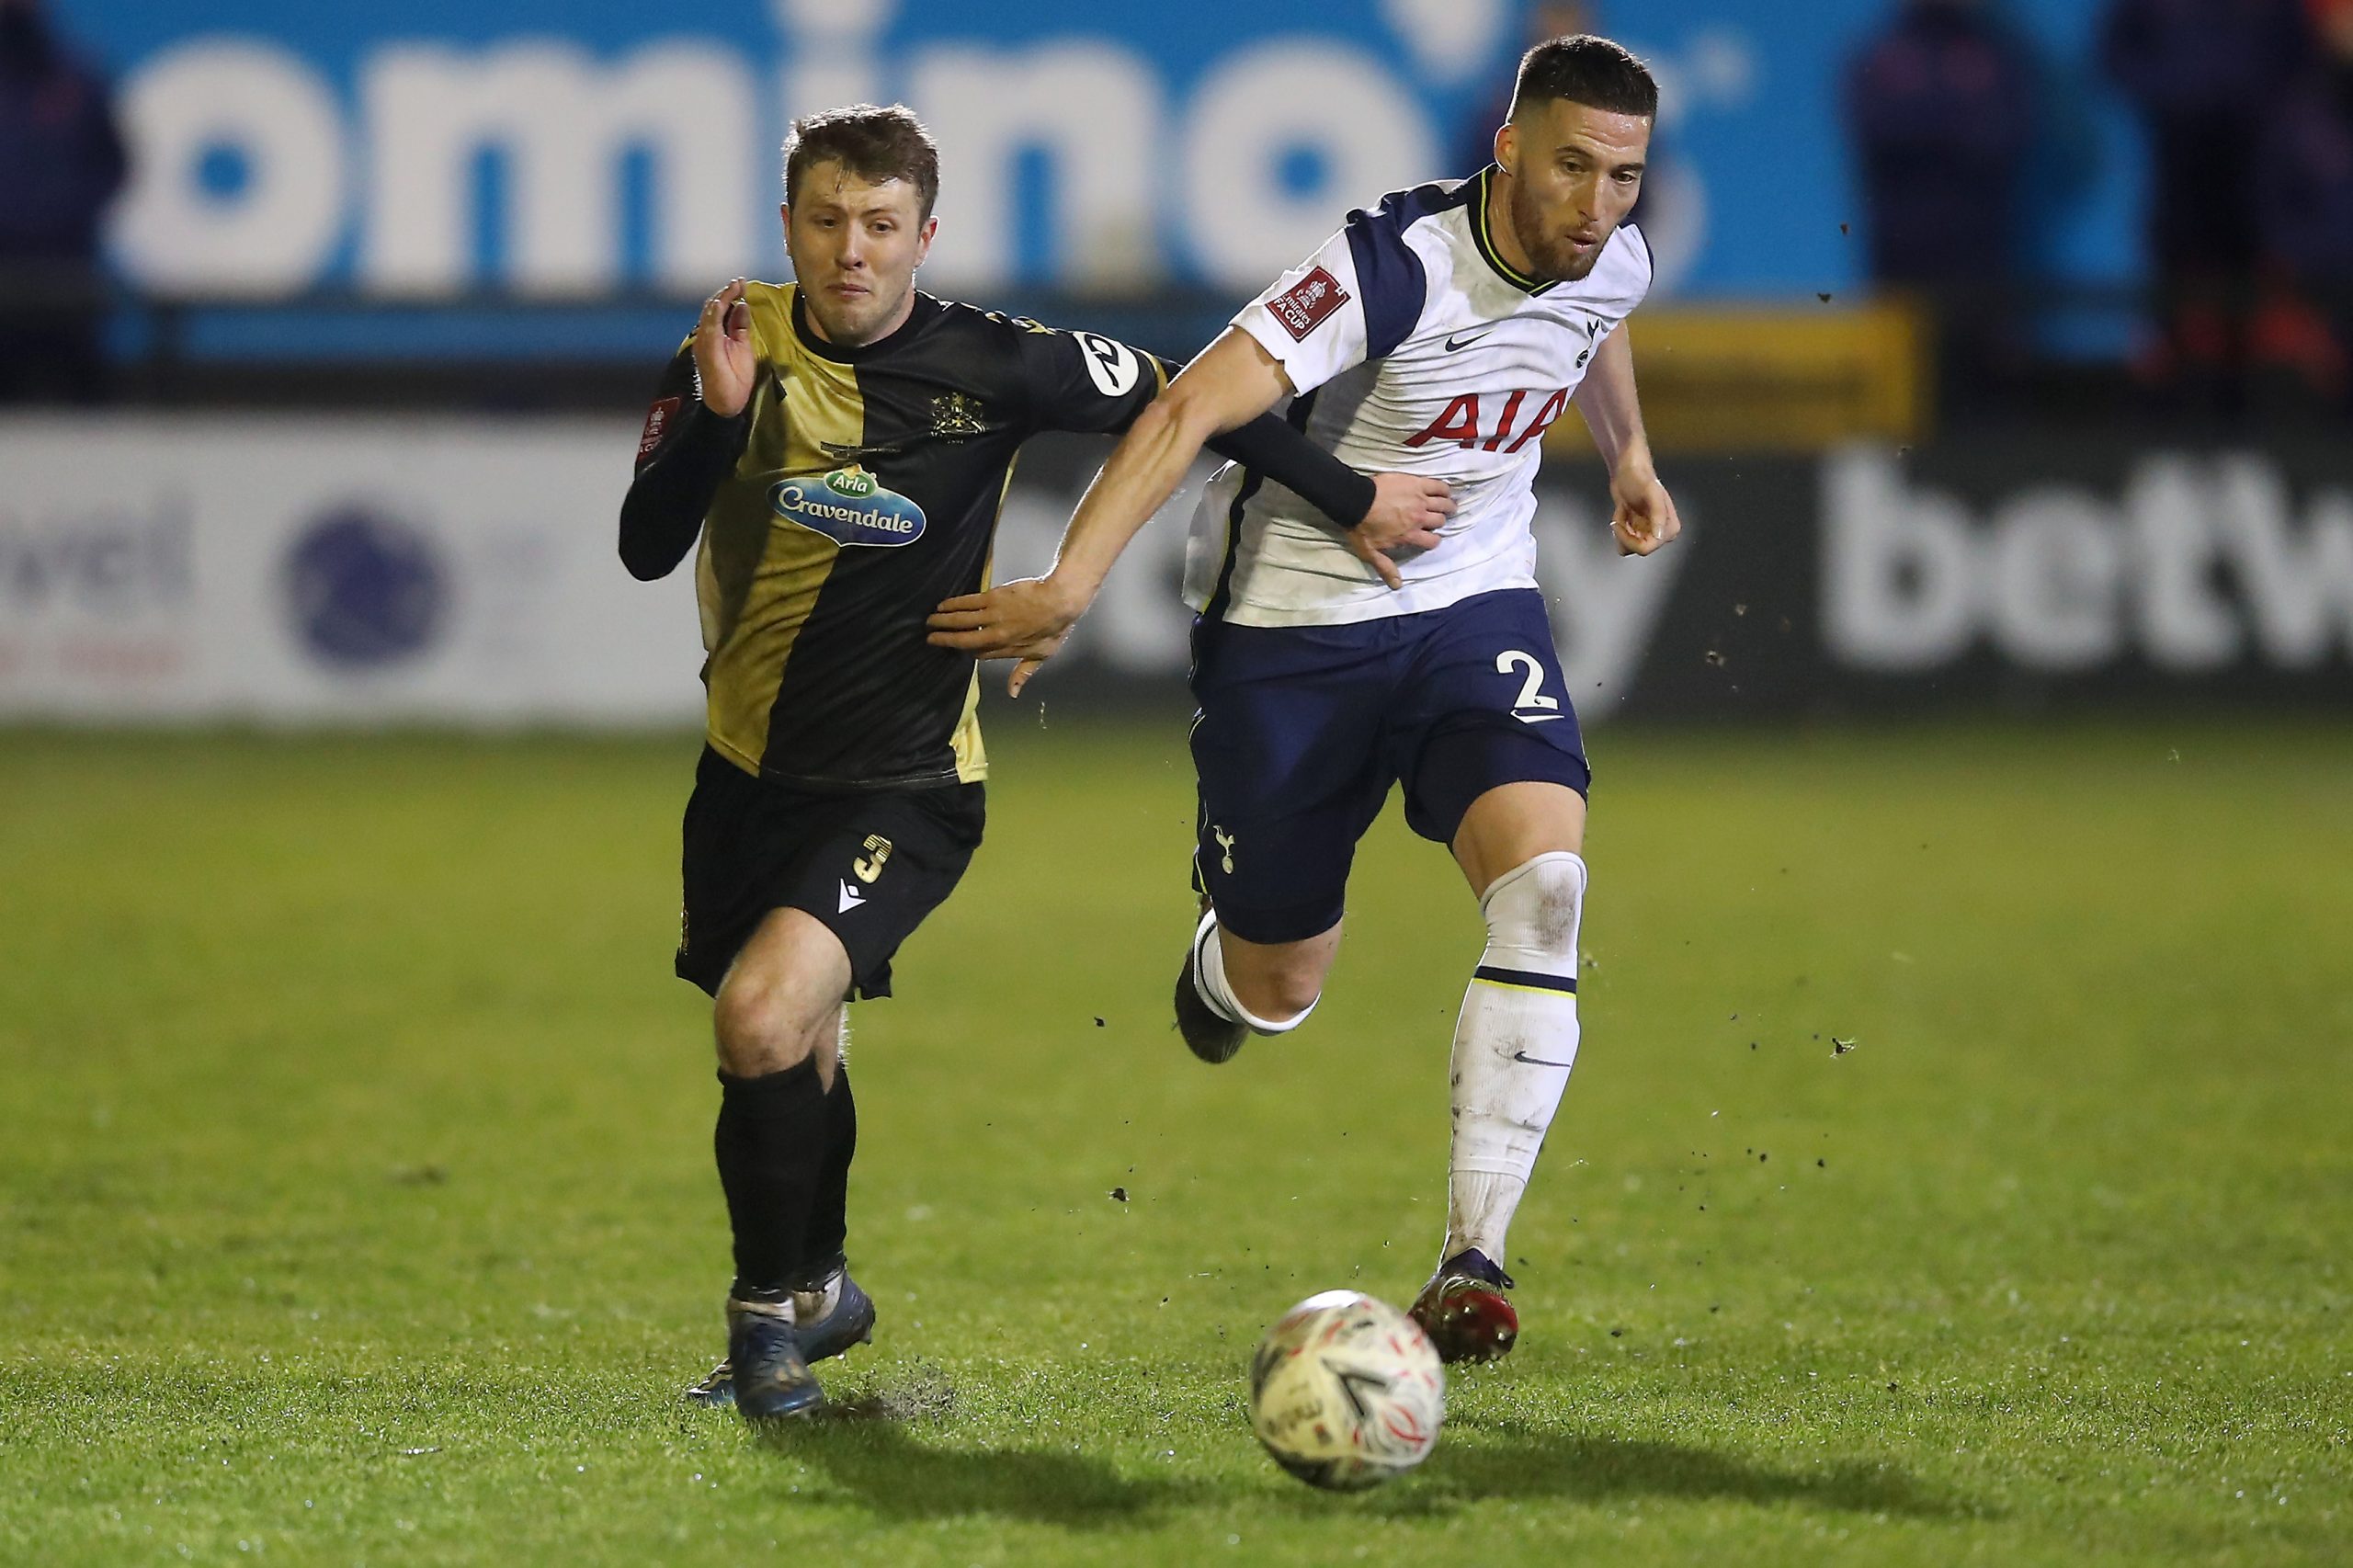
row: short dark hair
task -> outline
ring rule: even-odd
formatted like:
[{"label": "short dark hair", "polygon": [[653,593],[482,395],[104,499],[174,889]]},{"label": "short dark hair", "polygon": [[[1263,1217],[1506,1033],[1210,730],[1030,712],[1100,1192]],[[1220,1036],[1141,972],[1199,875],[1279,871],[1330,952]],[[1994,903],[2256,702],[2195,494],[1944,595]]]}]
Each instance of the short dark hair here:
[{"label": "short dark hair", "polygon": [[1524,105],[1548,100],[1566,100],[1613,113],[1655,118],[1658,103],[1658,87],[1645,63],[1620,44],[1597,35],[1579,34],[1549,40],[1531,48],[1523,56],[1517,79],[1511,112],[1515,118]]},{"label": "short dark hair", "polygon": [[786,204],[796,204],[802,176],[813,165],[837,160],[847,172],[875,185],[892,179],[907,181],[917,191],[922,219],[929,219],[939,189],[938,155],[936,142],[913,110],[902,103],[885,107],[861,103],[794,119],[784,144]]}]

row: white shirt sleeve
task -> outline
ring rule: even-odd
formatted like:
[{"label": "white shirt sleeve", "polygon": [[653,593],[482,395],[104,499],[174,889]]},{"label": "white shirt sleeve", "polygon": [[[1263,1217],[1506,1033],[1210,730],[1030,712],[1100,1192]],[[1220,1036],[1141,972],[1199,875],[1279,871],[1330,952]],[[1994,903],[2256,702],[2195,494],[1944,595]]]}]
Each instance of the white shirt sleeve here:
[{"label": "white shirt sleeve", "polygon": [[1295,392],[1303,394],[1366,359],[1368,344],[1367,323],[1349,239],[1345,229],[1336,233],[1305,262],[1290,271],[1233,319],[1233,324],[1260,344],[1284,369]]}]

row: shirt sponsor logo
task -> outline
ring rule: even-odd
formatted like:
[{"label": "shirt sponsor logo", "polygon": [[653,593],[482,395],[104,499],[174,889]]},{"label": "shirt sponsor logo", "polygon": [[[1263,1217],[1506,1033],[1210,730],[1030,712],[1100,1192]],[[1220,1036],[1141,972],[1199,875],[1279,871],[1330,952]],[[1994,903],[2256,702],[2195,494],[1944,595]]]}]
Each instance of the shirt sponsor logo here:
[{"label": "shirt sponsor logo", "polygon": [[1267,308],[1295,341],[1302,341],[1351,297],[1327,269],[1319,266],[1310,270],[1293,288],[1267,301]]},{"label": "shirt sponsor logo", "polygon": [[672,427],[682,404],[682,399],[676,395],[655,400],[649,407],[637,454],[637,465],[642,468],[648,462]]},{"label": "shirt sponsor logo", "polygon": [[1085,356],[1086,368],[1096,388],[1107,398],[1120,399],[1134,390],[1141,377],[1141,366],[1135,354],[1124,345],[1089,331],[1074,335]]},{"label": "shirt sponsor logo", "polygon": [[779,482],[770,491],[771,507],[777,516],[847,546],[898,547],[915,542],[924,533],[927,520],[919,505],[890,489],[856,464],[816,477],[796,477]]}]

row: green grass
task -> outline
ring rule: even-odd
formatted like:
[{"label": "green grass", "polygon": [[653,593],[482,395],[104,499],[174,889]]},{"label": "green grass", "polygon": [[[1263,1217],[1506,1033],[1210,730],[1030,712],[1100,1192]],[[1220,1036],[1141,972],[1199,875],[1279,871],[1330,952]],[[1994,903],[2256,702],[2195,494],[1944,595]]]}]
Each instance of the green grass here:
[{"label": "green grass", "polygon": [[1347,949],[1313,1025],[1214,1071],[1187,1057],[1164,1019],[1183,930],[1189,778],[1176,725],[1122,731],[1058,716],[1054,731],[1001,722],[992,835],[962,892],[901,954],[899,999],[856,1010],[862,1131],[851,1247],[884,1312],[878,1342],[828,1381],[861,1414],[766,1448],[675,1397],[718,1350],[726,1237],[709,1150],[708,1008],[669,974],[677,814],[694,743],[0,735],[0,1562],[1135,1562],[2329,1563],[2352,1554],[2353,734],[2297,724],[1601,736],[1581,1066],[1513,1242],[1527,1334],[1508,1364],[1455,1380],[1445,1440],[1420,1472],[1359,1499],[1315,1494],[1273,1471],[1247,1434],[1242,1369],[1262,1326],[1309,1291],[1347,1282],[1402,1301],[1431,1264],[1443,1209],[1446,1040],[1479,927],[1449,861],[1386,819],[1361,857]]}]

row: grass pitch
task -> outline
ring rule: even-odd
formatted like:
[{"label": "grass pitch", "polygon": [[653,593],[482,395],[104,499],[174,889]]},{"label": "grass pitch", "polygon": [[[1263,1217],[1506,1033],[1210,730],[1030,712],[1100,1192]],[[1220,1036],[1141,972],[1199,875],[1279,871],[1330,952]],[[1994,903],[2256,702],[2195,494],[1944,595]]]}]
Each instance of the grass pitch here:
[{"label": "grass pitch", "polygon": [[1243,1367],[1261,1327],[1300,1296],[1344,1283],[1404,1301],[1430,1267],[1442,1221],[1447,1034],[1480,930],[1450,862],[1387,818],[1361,855],[1347,945],[1324,1009],[1302,1033],[1207,1069],[1168,1030],[1165,997],[1186,929],[1188,786],[1179,726],[999,721],[992,835],[964,889],[901,956],[899,999],[855,1010],[862,1132],[851,1251],[883,1314],[878,1343],[826,1380],[856,1414],[767,1447],[676,1398],[719,1350],[725,1230],[707,1144],[715,1097],[700,997],[671,978],[676,838],[694,743],[0,735],[0,1562],[2341,1562],[2352,1555],[2353,739],[2338,725],[1599,736],[1583,1057],[1513,1245],[1527,1333],[1507,1365],[1455,1380],[1446,1438],[1422,1471],[1358,1499],[1315,1494],[1273,1471],[1246,1432]]}]

